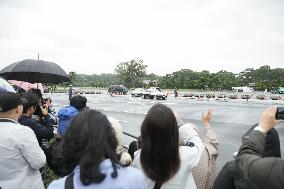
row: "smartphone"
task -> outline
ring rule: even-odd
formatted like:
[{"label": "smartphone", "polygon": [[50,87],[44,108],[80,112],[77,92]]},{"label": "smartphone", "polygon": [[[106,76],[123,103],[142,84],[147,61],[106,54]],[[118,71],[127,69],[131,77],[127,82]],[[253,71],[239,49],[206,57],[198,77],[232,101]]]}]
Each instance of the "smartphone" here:
[{"label": "smartphone", "polygon": [[284,120],[284,107],[278,107],[277,110],[275,117],[277,120]]}]

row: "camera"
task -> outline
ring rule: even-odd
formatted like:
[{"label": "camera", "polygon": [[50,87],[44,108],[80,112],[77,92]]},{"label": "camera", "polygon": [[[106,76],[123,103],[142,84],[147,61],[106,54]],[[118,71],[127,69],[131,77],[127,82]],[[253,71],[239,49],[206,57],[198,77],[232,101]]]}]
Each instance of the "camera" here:
[{"label": "camera", "polygon": [[34,114],[35,115],[39,116],[40,117],[44,116],[43,115],[41,109],[41,107],[42,105],[37,104],[36,107]]},{"label": "camera", "polygon": [[284,120],[284,107],[278,107],[277,110],[275,117],[277,120]]}]

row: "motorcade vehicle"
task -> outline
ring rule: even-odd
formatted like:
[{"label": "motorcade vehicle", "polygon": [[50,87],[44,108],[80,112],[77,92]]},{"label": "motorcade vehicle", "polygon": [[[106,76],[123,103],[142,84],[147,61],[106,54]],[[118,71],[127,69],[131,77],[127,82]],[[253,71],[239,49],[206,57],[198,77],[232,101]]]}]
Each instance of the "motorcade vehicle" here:
[{"label": "motorcade vehicle", "polygon": [[274,100],[281,100],[281,96],[279,95],[273,95],[269,97],[271,98],[269,99]]},{"label": "motorcade vehicle", "polygon": [[227,97],[230,99],[238,99],[238,95],[236,94],[231,94]]},{"label": "motorcade vehicle", "polygon": [[184,92],[183,97],[194,97],[196,95],[193,93],[185,93]]},{"label": "motorcade vehicle", "polygon": [[208,98],[215,98],[215,94],[213,94],[207,93],[206,96]]},{"label": "motorcade vehicle", "polygon": [[278,87],[273,89],[272,88],[271,93],[276,94],[284,94],[284,87]]},{"label": "motorcade vehicle", "polygon": [[263,100],[267,99],[265,98],[267,97],[263,94],[258,94],[257,96],[256,94],[256,99]]},{"label": "motorcade vehicle", "polygon": [[142,88],[135,88],[137,89],[133,89],[135,90],[131,92],[131,96],[134,97],[141,97],[143,92],[146,91]]},{"label": "motorcade vehicle", "polygon": [[247,94],[243,94],[241,97],[241,99],[247,99],[247,100],[251,98],[251,96]]},{"label": "motorcade vehicle", "polygon": [[110,85],[108,89],[108,93],[111,95],[115,94],[118,95],[126,95],[128,91],[128,90],[125,86],[121,85]]},{"label": "motorcade vehicle", "polygon": [[217,95],[217,98],[220,98],[218,99],[222,98],[226,98],[228,96],[226,94],[222,93],[221,93]]},{"label": "motorcade vehicle", "polygon": [[245,86],[243,87],[232,87],[232,91],[235,92],[254,92],[254,89],[250,87]]},{"label": "motorcade vehicle", "polygon": [[162,92],[161,91],[159,87],[150,87],[149,89],[145,90],[142,94],[142,98],[147,99],[147,98],[151,99],[166,100],[167,98],[167,94]]}]

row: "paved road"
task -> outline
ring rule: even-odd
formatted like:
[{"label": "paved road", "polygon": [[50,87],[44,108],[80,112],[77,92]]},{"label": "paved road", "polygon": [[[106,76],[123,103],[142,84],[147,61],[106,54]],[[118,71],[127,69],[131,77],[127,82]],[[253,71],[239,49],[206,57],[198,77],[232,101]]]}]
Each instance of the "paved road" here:
[{"label": "paved road", "polygon": [[[201,120],[201,113],[211,108],[213,112],[213,117],[212,124],[217,134],[220,145],[220,155],[218,159],[218,168],[220,168],[228,161],[233,159],[232,154],[237,151],[241,143],[241,137],[245,131],[258,121],[262,111],[272,104],[278,104],[284,106],[284,101],[265,101],[251,100],[247,102],[246,100],[233,100],[229,101],[217,100],[204,101],[199,100],[169,97],[168,100],[162,101],[137,98],[129,95],[112,97],[108,95],[86,95],[88,102],[88,106],[101,111],[107,115],[118,119],[122,125],[124,131],[132,134],[138,136],[140,132],[141,123],[150,107],[157,103],[162,103],[172,108],[173,111],[177,112],[184,121],[194,123],[199,127],[201,136],[203,136],[203,128]],[[67,95],[61,94],[48,94],[53,100],[55,109],[59,109],[69,103]],[[284,158],[283,148],[284,150],[284,124],[277,126],[281,142],[282,156]],[[125,135],[124,144],[129,144],[133,139]]]}]

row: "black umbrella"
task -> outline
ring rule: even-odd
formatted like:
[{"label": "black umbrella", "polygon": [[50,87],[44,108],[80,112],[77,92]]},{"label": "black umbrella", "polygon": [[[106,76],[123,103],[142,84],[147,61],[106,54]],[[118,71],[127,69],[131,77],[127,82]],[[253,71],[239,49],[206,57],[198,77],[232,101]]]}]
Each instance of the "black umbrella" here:
[{"label": "black umbrella", "polygon": [[32,83],[48,83],[57,84],[63,82],[70,82],[70,80],[68,76],[64,70],[58,65],[52,62],[51,62],[40,60],[27,59],[22,61],[14,63],[11,64],[0,71],[0,76],[1,76],[7,80],[13,80],[26,81]]}]

